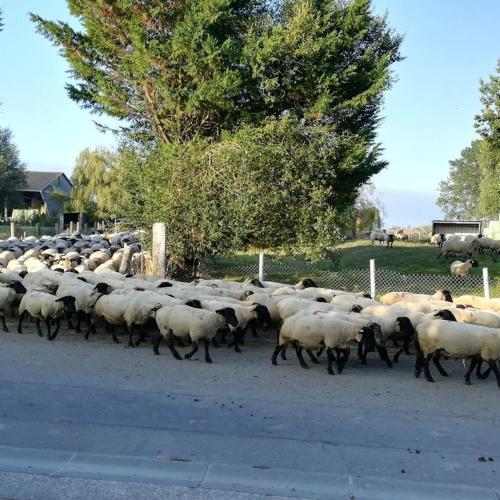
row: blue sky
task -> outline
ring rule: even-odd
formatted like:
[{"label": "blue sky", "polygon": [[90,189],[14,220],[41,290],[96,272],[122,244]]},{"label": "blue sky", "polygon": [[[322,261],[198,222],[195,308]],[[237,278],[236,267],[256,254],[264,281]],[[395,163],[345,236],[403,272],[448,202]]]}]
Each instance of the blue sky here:
[{"label": "blue sky", "polygon": [[[440,210],[434,205],[437,183],[447,175],[449,160],[457,157],[475,136],[472,117],[480,111],[479,78],[487,79],[493,71],[500,53],[500,0],[373,0],[374,9],[380,13],[387,11],[390,25],[405,36],[401,53],[407,58],[395,67],[396,83],[386,95],[383,113],[384,118],[379,135],[389,167],[373,179],[387,212],[386,225],[417,225],[430,223],[430,219],[440,217]],[[87,147],[113,146],[116,139],[110,134],[102,135],[92,122],[98,118],[81,109],[67,97],[64,87],[68,79],[67,66],[55,47],[36,33],[27,16],[29,10],[51,19],[69,19],[64,0],[0,0],[5,26],[0,35],[0,52],[2,72],[0,79],[0,125],[11,128],[28,168],[38,170],[62,170],[69,175],[78,152]]]}]

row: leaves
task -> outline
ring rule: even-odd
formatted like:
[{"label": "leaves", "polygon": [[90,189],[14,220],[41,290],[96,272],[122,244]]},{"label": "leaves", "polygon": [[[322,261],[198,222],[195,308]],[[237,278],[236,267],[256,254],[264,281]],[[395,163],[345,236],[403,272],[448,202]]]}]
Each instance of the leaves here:
[{"label": "leaves", "polygon": [[17,198],[16,190],[24,184],[25,180],[25,166],[21,161],[19,155],[19,151],[13,141],[12,133],[9,129],[0,127],[0,205],[1,209],[7,206],[11,209]]}]

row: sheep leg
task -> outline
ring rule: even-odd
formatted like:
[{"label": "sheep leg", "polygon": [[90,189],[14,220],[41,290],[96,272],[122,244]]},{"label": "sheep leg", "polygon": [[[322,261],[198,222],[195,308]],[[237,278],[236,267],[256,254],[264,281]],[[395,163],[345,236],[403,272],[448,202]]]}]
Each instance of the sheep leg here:
[{"label": "sheep leg", "polygon": [[279,353],[285,346],[286,345],[282,345],[278,344],[275,348],[271,357],[272,365],[277,366],[277,357]]},{"label": "sheep leg", "polygon": [[394,338],[390,339],[392,340],[392,343],[394,347],[399,347],[399,342]]},{"label": "sheep leg", "polygon": [[323,346],[319,348],[316,353],[316,357],[319,358],[322,354],[324,352],[325,348],[324,346]]},{"label": "sheep leg", "polygon": [[198,342],[194,341],[192,344],[192,350],[186,354],[185,354],[184,358],[186,359],[190,359],[198,350],[199,348]]},{"label": "sheep leg", "polygon": [[19,319],[17,331],[20,334],[22,334],[22,323],[28,313],[26,312],[28,311],[24,311],[19,317]]},{"label": "sheep leg", "polygon": [[174,346],[173,339],[175,338],[172,332],[171,331],[167,334],[166,338],[167,344],[174,358],[178,360],[183,360]]},{"label": "sheep leg", "polygon": [[492,369],[488,368],[482,373],[481,372],[481,367],[483,363],[483,359],[479,359],[476,370],[476,376],[480,379],[482,380],[487,379],[491,372],[491,370]]},{"label": "sheep leg", "polygon": [[302,346],[298,345],[296,345],[296,354],[299,360],[301,367],[305,369],[309,369],[309,367],[305,361],[302,355],[302,350],[303,350]]},{"label": "sheep leg", "polygon": [[3,315],[1,316],[3,331],[8,333],[9,330],[8,329],[6,323],[5,316]]},{"label": "sheep leg", "polygon": [[439,353],[436,353],[433,358],[433,362],[436,367],[441,375],[445,377],[449,376],[447,375],[449,374],[445,371],[440,362],[440,357],[441,357]]},{"label": "sheep leg", "polygon": [[364,362],[363,361],[363,346],[362,342],[359,342],[357,348],[357,354],[360,361],[364,364],[366,363],[366,358]]},{"label": "sheep leg", "polygon": [[37,318],[36,321],[37,332],[40,337],[43,337],[43,332],[42,334],[40,323],[40,319]]},{"label": "sheep leg", "polygon": [[341,352],[339,352],[338,357],[338,373],[341,374],[345,366],[350,355],[350,349],[348,348],[344,350],[340,350],[338,351],[343,351],[343,356],[341,356]]},{"label": "sheep leg", "polygon": [[60,318],[57,318],[55,321],[56,328],[53,333],[53,334],[47,339],[51,341],[55,339],[57,335],[60,328],[60,324],[61,324]]},{"label": "sheep leg", "polygon": [[119,344],[120,342],[116,334],[116,330],[114,325],[109,325],[109,330],[112,335],[113,342],[116,344]]},{"label": "sheep leg", "polygon": [[464,376],[464,381],[466,385],[471,385],[471,383],[470,378],[471,374],[478,363],[479,360],[477,358],[473,358],[471,361],[470,365]]},{"label": "sheep leg", "polygon": [[135,347],[134,343],[133,342],[134,329],[134,325],[127,325],[127,329],[129,334],[128,347]]},{"label": "sheep leg", "polygon": [[434,381],[430,372],[429,365],[430,360],[433,356],[433,354],[428,354],[424,359],[423,364],[423,368],[425,377],[428,382],[434,382]]},{"label": "sheep leg", "polygon": [[405,349],[401,348],[394,354],[393,359],[393,363],[398,363],[400,355],[405,351],[403,350]]},{"label": "sheep leg", "polygon": [[310,349],[306,349],[306,353],[307,353],[312,363],[319,364],[319,360],[318,360]]},{"label": "sheep leg", "polygon": [[419,378],[421,373],[423,364],[424,356],[422,351],[418,350],[416,357],[415,366],[415,378]]},{"label": "sheep leg", "polygon": [[500,372],[496,363],[496,360],[492,359],[488,360],[489,367],[493,372],[495,375],[497,382],[498,387],[500,388]]},{"label": "sheep leg", "polygon": [[221,343],[224,344],[226,343],[226,339],[227,331],[225,328],[222,332],[221,339]]},{"label": "sheep leg", "polygon": [[328,363],[327,370],[329,375],[333,375],[335,374],[333,369],[332,364],[334,360],[334,356],[332,350],[332,348],[327,348],[326,350]]},{"label": "sheep leg", "polygon": [[388,355],[387,350],[385,346],[376,345],[377,352],[378,352],[381,359],[381,360],[385,361],[388,367],[390,368],[394,365],[393,364]]},{"label": "sheep leg", "polygon": [[152,343],[153,345],[153,351],[154,355],[159,355],[159,346],[163,337],[160,333],[159,333],[156,338],[154,338]]},{"label": "sheep leg", "polygon": [[76,333],[81,333],[81,324],[83,312],[81,311],[77,311],[77,319],[76,330],[75,328]]},{"label": "sheep leg", "polygon": [[215,337],[215,336],[211,339],[212,345],[215,348],[219,348],[220,346]]},{"label": "sheep leg", "polygon": [[93,319],[95,320],[92,320],[85,335],[85,340],[88,340],[91,332],[95,334],[96,332],[96,323],[97,319]]},{"label": "sheep leg", "polygon": [[67,322],[69,330],[70,329],[74,329],[74,326],[72,322],[72,313],[66,311],[65,315],[66,315]]},{"label": "sheep leg", "polygon": [[210,342],[208,338],[205,338],[204,341],[205,357],[205,361],[208,363],[212,363],[212,359],[210,358],[209,351]]},{"label": "sheep leg", "polygon": [[251,321],[250,323],[250,327],[252,334],[252,335],[254,338],[258,338],[257,329],[256,331],[255,321]]},{"label": "sheep leg", "polygon": [[286,352],[287,346],[285,343],[282,348],[280,354],[282,360],[286,360],[287,359],[286,356]]}]

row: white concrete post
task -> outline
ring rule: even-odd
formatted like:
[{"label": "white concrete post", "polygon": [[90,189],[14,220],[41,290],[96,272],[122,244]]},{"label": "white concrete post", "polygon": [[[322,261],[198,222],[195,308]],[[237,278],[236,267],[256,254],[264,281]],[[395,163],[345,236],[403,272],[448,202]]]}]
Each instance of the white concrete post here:
[{"label": "white concrete post", "polygon": [[76,224],[76,232],[81,233],[81,226],[80,221],[77,221]]},{"label": "white concrete post", "polygon": [[370,294],[373,299],[375,299],[376,293],[375,272],[375,259],[370,259]]},{"label": "white concrete post", "polygon": [[152,244],[152,259],[153,275],[164,278],[166,274],[166,227],[164,223],[153,223]]},{"label": "white concrete post", "polygon": [[259,253],[259,265],[258,278],[261,283],[264,281],[264,253]]},{"label": "white concrete post", "polygon": [[484,292],[484,296],[486,299],[490,299],[489,279],[489,273],[488,268],[483,268],[483,280]]},{"label": "white concrete post", "polygon": [[11,221],[10,228],[11,237],[15,237],[16,235],[16,223]]}]

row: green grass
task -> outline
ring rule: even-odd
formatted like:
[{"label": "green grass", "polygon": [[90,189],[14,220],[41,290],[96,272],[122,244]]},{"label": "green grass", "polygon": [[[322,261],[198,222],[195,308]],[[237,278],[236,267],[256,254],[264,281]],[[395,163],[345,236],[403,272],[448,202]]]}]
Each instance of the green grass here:
[{"label": "green grass", "polygon": [[[301,271],[308,268],[320,271],[336,271],[346,269],[359,269],[368,268],[370,259],[375,259],[377,267],[391,270],[404,274],[449,274],[450,263],[455,259],[437,258],[439,251],[436,247],[423,243],[395,243],[393,248],[370,244],[366,239],[342,244],[337,247],[338,257],[336,261],[326,260],[310,263],[302,257],[287,257],[281,258],[274,256],[265,256],[273,262],[278,262],[284,266]],[[218,257],[212,262],[208,260],[207,264],[210,269],[221,271],[228,266],[237,266],[254,265],[258,263],[258,255],[240,254],[231,256]],[[488,267],[491,278],[500,277],[500,258],[489,255],[480,256],[475,255],[480,267],[471,269],[471,274],[482,275],[482,267]]]}]

